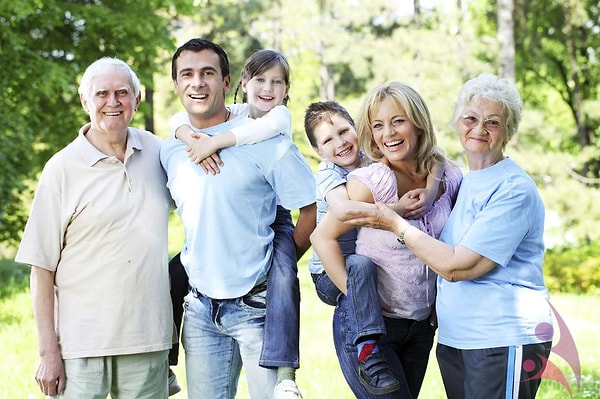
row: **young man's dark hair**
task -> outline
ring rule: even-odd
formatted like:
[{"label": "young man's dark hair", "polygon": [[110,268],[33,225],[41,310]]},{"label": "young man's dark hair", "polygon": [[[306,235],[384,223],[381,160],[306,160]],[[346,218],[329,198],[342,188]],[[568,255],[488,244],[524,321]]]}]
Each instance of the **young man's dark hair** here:
[{"label": "young man's dark hair", "polygon": [[211,50],[219,56],[222,76],[225,77],[230,74],[230,68],[228,56],[222,47],[208,40],[200,38],[193,38],[178,48],[172,58],[172,79],[176,81],[177,75],[177,69],[176,62],[183,51],[199,52],[205,50]]}]

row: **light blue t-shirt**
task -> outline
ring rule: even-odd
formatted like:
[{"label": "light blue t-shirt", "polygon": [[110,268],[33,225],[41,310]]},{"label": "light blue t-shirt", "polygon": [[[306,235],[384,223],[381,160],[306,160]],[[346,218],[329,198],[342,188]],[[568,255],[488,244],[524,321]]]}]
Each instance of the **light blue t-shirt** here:
[{"label": "light blue t-shirt", "polygon": [[449,282],[439,277],[436,305],[439,325],[439,343],[460,349],[477,349],[537,343],[551,340],[551,336],[538,334],[552,323],[547,291],[543,279],[542,265],[544,254],[543,232],[544,228],[544,207],[534,182],[513,160],[506,158],[493,166],[480,170],[469,172],[462,181],[455,206],[439,238],[453,247],[460,245],[496,262],[497,266],[491,271],[477,279],[455,282]]},{"label": "light blue t-shirt", "polygon": [[[346,177],[351,170],[347,170],[329,161],[323,161],[318,165],[317,178],[316,198],[317,212],[317,224],[321,221],[327,212],[329,207],[325,199],[327,194],[333,189],[339,186],[347,183]],[[338,238],[342,254],[345,256],[355,253],[357,233],[357,229],[355,228]],[[319,274],[323,272],[324,268],[321,261],[313,249],[312,257],[309,261],[309,271],[313,274]]]},{"label": "light blue t-shirt", "polygon": [[[245,295],[258,283],[265,279],[271,263],[274,232],[269,225],[275,221],[277,198],[285,209],[296,209],[315,203],[315,180],[312,172],[299,150],[288,136],[279,135],[272,138],[252,145],[234,146],[222,149],[219,154],[224,164],[217,175],[205,174],[201,167],[190,161],[186,152],[186,144],[172,136],[165,141],[161,149],[160,158],[168,178],[167,185],[176,204],[178,213],[182,219],[185,233],[185,241],[181,253],[181,260],[189,277],[190,284],[203,294],[216,299],[236,298]],[[230,121],[201,131],[207,134],[216,134],[246,123],[249,118],[237,117]]]}]

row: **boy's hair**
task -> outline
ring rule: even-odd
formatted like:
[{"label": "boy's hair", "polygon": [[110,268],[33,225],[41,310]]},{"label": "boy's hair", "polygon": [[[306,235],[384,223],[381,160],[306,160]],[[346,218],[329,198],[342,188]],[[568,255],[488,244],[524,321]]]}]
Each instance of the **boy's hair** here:
[{"label": "boy's hair", "polygon": [[141,87],[139,79],[131,67],[123,61],[117,58],[108,57],[104,57],[95,61],[87,67],[81,79],[79,88],[78,89],[78,93],[88,100],[92,95],[92,80],[97,76],[105,73],[113,68],[119,68],[125,71],[130,77],[130,82],[133,93],[131,93],[136,99],[140,93]]},{"label": "boy's hair", "polygon": [[441,163],[445,162],[445,158],[437,147],[437,141],[434,126],[427,105],[419,93],[409,86],[399,82],[391,82],[379,86],[371,90],[363,100],[357,122],[357,130],[360,147],[369,159],[376,162],[381,160],[383,156],[374,140],[371,127],[371,116],[373,108],[387,98],[391,98],[394,102],[403,108],[407,118],[416,127],[419,140],[416,156],[417,164],[416,177],[421,177],[429,173],[435,160]]},{"label": "boy's hair", "polygon": [[334,101],[323,101],[311,103],[306,109],[304,121],[304,128],[308,139],[310,143],[314,148],[318,148],[314,131],[321,123],[326,122],[333,124],[332,118],[334,115],[338,115],[345,119],[354,127],[356,127],[354,121],[346,109],[338,103]]},{"label": "boy's hair", "polygon": [[[281,53],[274,50],[265,49],[254,52],[250,57],[248,57],[241,72],[239,81],[234,94],[234,103],[237,103],[237,95],[243,81],[248,81],[255,76],[260,74],[274,66],[280,65],[283,71],[286,88],[289,90],[290,86],[290,71],[291,69],[287,60]],[[287,105],[289,98],[287,92],[283,100],[283,105]],[[247,94],[243,92],[242,99],[242,103],[247,103]]]},{"label": "boy's hair", "polygon": [[217,54],[219,58],[222,77],[224,78],[230,74],[230,68],[228,56],[222,47],[217,44],[205,39],[199,38],[192,38],[177,49],[172,58],[172,80],[177,80],[177,60],[183,51],[199,52],[205,50],[210,50]]}]

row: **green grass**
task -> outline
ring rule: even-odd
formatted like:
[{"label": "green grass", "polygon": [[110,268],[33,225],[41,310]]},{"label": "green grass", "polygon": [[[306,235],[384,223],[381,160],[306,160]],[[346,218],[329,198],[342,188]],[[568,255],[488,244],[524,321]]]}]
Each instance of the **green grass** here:
[{"label": "green grass", "polygon": [[[37,341],[32,315],[28,284],[28,268],[8,261],[0,261],[0,352],[2,356],[0,363],[0,380],[2,384],[0,399],[22,399],[42,397],[33,379],[38,360],[37,353]],[[331,327],[333,308],[320,302],[316,296],[307,268],[306,257],[301,262],[300,273],[302,301],[301,306],[301,367],[297,374],[298,383],[307,399],[348,399],[353,397],[342,376],[333,347]],[[550,358],[567,377],[573,390],[573,399],[600,398],[600,339],[598,331],[600,324],[600,297],[557,294],[552,296],[552,302],[567,324],[577,344],[581,363],[582,385],[579,391],[576,386],[574,377],[567,364],[555,354]],[[426,399],[440,399],[445,397],[435,358],[432,354],[431,360],[420,397]],[[539,399],[560,399],[569,398],[568,392],[557,382],[544,379],[538,395]],[[176,370],[180,383],[185,386],[186,378],[182,359]],[[238,396],[243,399],[249,398],[243,375]],[[186,399],[185,390],[172,398],[177,399]]]}]

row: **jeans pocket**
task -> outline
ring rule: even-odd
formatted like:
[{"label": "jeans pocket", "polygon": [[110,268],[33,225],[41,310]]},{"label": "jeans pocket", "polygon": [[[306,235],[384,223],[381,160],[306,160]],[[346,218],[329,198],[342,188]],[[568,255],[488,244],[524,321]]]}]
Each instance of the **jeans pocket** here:
[{"label": "jeans pocket", "polygon": [[251,295],[247,295],[241,298],[242,303],[250,308],[263,310],[266,309],[266,298],[267,290]]}]

